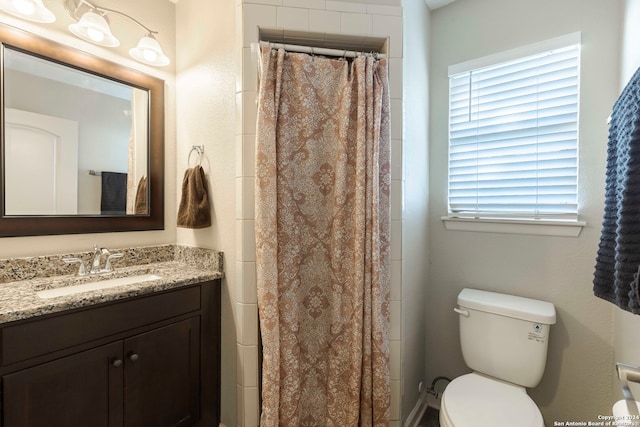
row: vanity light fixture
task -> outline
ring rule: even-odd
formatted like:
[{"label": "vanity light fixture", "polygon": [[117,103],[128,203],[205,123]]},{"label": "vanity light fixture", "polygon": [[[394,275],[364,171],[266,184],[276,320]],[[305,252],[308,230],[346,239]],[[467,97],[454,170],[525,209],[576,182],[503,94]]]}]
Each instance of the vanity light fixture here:
[{"label": "vanity light fixture", "polygon": [[55,22],[56,18],[54,14],[49,9],[45,7],[41,0],[0,0],[0,10],[1,10],[14,16],[31,21],[41,23],[50,23]]},{"label": "vanity light fixture", "polygon": [[[69,26],[69,30],[78,37],[95,44],[108,47],[117,47],[120,43],[116,37],[111,33],[107,16],[109,14],[120,16],[126,18],[145,30],[145,36],[141,38],[137,46],[129,50],[130,55],[139,62],[154,66],[164,66],[170,63],[154,36],[157,32],[150,29],[134,18],[122,12],[93,4],[86,0],[65,0],[64,6],[67,11],[77,22]],[[26,0],[11,0],[15,1],[28,1]],[[1,3],[9,0],[0,0]]]},{"label": "vanity light fixture", "polygon": [[73,24],[68,27],[71,32],[78,37],[95,44],[107,47],[116,47],[120,45],[119,40],[112,34],[108,23],[103,16],[96,12],[89,11],[84,13],[79,21]]},{"label": "vanity light fixture", "polygon": [[161,66],[168,65],[170,61],[163,52],[159,44],[151,31],[145,37],[141,38],[136,47],[129,50],[129,52],[132,57],[140,62],[150,65],[157,66]]}]

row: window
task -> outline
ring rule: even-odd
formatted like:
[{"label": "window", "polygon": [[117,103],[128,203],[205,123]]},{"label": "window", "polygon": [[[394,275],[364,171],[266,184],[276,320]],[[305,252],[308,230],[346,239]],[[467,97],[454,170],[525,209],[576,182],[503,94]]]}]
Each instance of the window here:
[{"label": "window", "polygon": [[523,48],[453,66],[449,70],[449,217],[524,220],[538,219],[577,220],[578,208],[577,192],[578,178],[579,34],[573,34]]}]

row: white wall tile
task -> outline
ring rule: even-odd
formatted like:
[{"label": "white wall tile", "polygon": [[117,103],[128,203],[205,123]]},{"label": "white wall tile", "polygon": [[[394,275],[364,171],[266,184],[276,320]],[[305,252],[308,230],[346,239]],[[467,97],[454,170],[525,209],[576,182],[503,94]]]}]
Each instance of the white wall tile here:
[{"label": "white wall tile", "polygon": [[390,300],[402,300],[402,261],[398,260],[391,260],[391,278]]},{"label": "white wall tile", "polygon": [[247,134],[255,134],[256,130],[257,110],[256,100],[257,98],[257,93],[253,91],[242,91],[243,98],[242,103],[243,117],[242,115],[243,123],[243,129],[242,133]]},{"label": "white wall tile", "polygon": [[243,134],[242,137],[242,148],[243,152],[242,169],[242,176],[249,177],[255,177],[255,143],[256,135],[252,134]]},{"label": "white wall tile", "polygon": [[244,374],[244,378],[243,382],[245,387],[258,387],[258,347],[253,345],[249,346],[244,346],[243,350],[244,352],[244,361],[245,367]]},{"label": "white wall tile", "polygon": [[244,373],[245,369],[244,356],[244,346],[243,345],[236,343],[236,353],[237,357],[236,364],[236,385],[244,386]]},{"label": "white wall tile", "polygon": [[401,380],[401,341],[397,340],[390,340],[390,376],[391,380]]},{"label": "white wall tile", "polygon": [[389,340],[401,340],[401,301],[394,300],[390,302],[390,333]]},{"label": "white wall tile", "polygon": [[259,414],[260,410],[259,405],[259,391],[257,387],[245,387],[243,391],[244,393],[244,397],[243,402],[245,410],[244,413],[244,426],[249,427],[254,427],[259,425]]},{"label": "white wall tile", "polygon": [[283,6],[311,9],[325,9],[326,5],[326,0],[283,0]]},{"label": "white wall tile", "polygon": [[391,99],[390,106],[391,106],[391,110],[390,114],[391,118],[391,139],[402,139],[402,126],[403,124],[402,120],[403,104],[401,99]]},{"label": "white wall tile", "polygon": [[243,330],[242,326],[243,318],[241,310],[241,305],[240,303],[236,303],[236,313],[234,327],[235,325],[236,337],[236,344],[242,344],[242,336]]},{"label": "white wall tile", "polygon": [[242,47],[250,47],[251,43],[259,42],[259,27],[262,26],[275,28],[277,24],[277,7],[275,6],[260,5],[256,4],[243,4],[243,34]]},{"label": "white wall tile", "polygon": [[403,173],[402,162],[402,139],[391,139],[391,175],[392,179],[406,179]]},{"label": "white wall tile", "polygon": [[243,172],[244,153],[243,152],[243,135],[236,133],[235,140],[235,177],[237,178],[242,176]]},{"label": "white wall tile", "polygon": [[343,12],[362,13],[366,13],[366,8],[367,10],[366,4],[353,2],[340,1],[326,0],[326,9],[336,11]]},{"label": "white wall tile", "polygon": [[235,108],[235,134],[238,135],[243,133],[243,119],[242,115],[243,111],[242,112],[243,104],[243,96],[242,92],[235,94],[236,101]]},{"label": "white wall tile", "polygon": [[244,304],[257,304],[256,262],[248,262],[236,261],[236,272],[237,282],[241,289],[237,293],[237,301]]},{"label": "white wall tile", "polygon": [[391,220],[391,260],[402,260],[402,221],[398,220]]},{"label": "white wall tile", "polygon": [[246,346],[238,344],[237,347],[238,361],[237,365],[243,367],[238,372],[238,383],[244,387],[258,387],[258,350],[257,346]]},{"label": "white wall tile", "polygon": [[309,10],[305,9],[285,7],[278,7],[277,14],[277,22],[276,24],[277,28],[284,28],[290,30],[309,30]]},{"label": "white wall tile", "polygon": [[402,16],[402,7],[396,6],[382,5],[370,4],[366,4],[366,11],[368,14],[377,15],[400,16]]},{"label": "white wall tile", "polygon": [[241,325],[242,332],[240,344],[245,345],[258,345],[258,321],[257,304],[240,304],[239,306],[239,313],[242,318],[242,327]]},{"label": "white wall tile", "polygon": [[237,209],[236,211],[237,215],[236,219],[255,219],[255,181],[254,177],[245,177],[236,178],[236,187],[240,187],[240,191],[236,190],[236,201]]},{"label": "white wall tile", "polygon": [[372,19],[372,34],[379,36],[389,37],[389,57],[394,58],[402,58],[403,51],[402,17],[394,16],[371,15]]},{"label": "white wall tile", "polygon": [[341,27],[340,32],[346,34],[350,34],[367,35],[371,34],[373,22],[372,21],[372,16],[364,14],[356,13],[341,13]]},{"label": "white wall tile", "polygon": [[339,33],[340,31],[341,20],[340,13],[335,11],[315,10],[310,10],[309,30],[314,32],[329,33]]},{"label": "white wall tile", "polygon": [[243,405],[244,399],[244,388],[239,384],[237,384],[236,389],[236,416],[237,418],[236,423],[238,427],[244,426],[244,403]]},{"label": "white wall tile", "polygon": [[283,0],[244,0],[245,3],[252,4],[272,5],[280,6],[283,4]]},{"label": "white wall tile", "polygon": [[243,177],[236,177],[235,180],[235,220],[243,220],[243,200],[242,196],[243,192],[243,183],[242,185]]},{"label": "white wall tile", "polygon": [[255,219],[255,178],[251,176],[243,177],[243,219]]},{"label": "white wall tile", "polygon": [[391,98],[398,99],[402,99],[402,87],[403,89],[402,80],[403,70],[401,58],[389,58],[388,65],[389,63],[389,85]]},{"label": "white wall tile", "polygon": [[400,381],[391,381],[391,397],[390,420],[400,420]]},{"label": "white wall tile", "polygon": [[255,220],[236,220],[236,260],[241,261],[255,261],[255,252],[256,248],[255,241],[255,232],[254,228],[255,224]]},{"label": "white wall tile", "polygon": [[242,50],[242,90],[249,91],[257,91],[258,73],[258,59],[257,54],[253,53],[250,47],[244,47]]},{"label": "white wall tile", "polygon": [[391,179],[391,192],[390,196],[391,212],[391,220],[399,220],[403,219],[403,181],[394,179]]}]

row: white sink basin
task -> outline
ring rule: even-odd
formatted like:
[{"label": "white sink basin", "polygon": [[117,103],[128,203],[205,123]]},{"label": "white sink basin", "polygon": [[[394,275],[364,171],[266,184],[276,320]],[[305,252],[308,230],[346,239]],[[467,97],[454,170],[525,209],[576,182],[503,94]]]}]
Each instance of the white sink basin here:
[{"label": "white sink basin", "polygon": [[145,274],[141,275],[117,278],[93,282],[70,286],[65,286],[57,288],[45,290],[37,292],[38,297],[45,299],[71,295],[85,292],[110,288],[160,279],[162,277],[152,274]]}]

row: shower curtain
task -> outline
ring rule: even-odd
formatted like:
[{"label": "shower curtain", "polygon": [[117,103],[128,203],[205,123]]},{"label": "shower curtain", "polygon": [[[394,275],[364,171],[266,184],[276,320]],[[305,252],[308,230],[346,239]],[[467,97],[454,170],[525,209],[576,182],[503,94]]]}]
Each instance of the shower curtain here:
[{"label": "shower curtain", "polygon": [[326,58],[262,47],[260,64],[261,71],[256,142],[256,244],[259,315],[263,346],[263,365],[261,426],[387,426],[390,414],[389,343],[390,245],[390,139],[387,61],[369,56],[351,60]]}]

